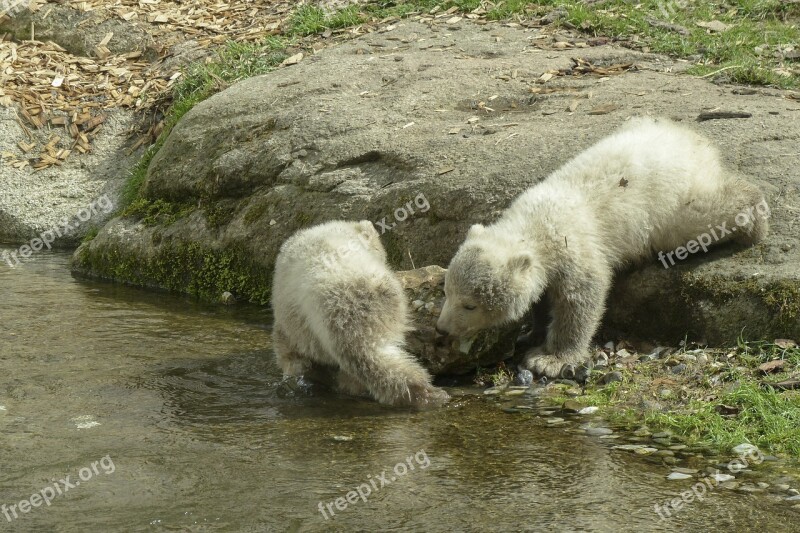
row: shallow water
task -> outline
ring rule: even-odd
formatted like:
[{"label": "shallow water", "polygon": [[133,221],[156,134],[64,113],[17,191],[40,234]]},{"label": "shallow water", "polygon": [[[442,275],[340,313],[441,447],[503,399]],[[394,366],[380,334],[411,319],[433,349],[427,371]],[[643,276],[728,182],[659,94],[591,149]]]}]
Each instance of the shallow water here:
[{"label": "shallow water", "polygon": [[[68,253],[40,253],[16,269],[0,263],[0,499],[7,508],[56,483],[71,475],[69,491],[9,521],[0,511],[0,530],[39,531],[628,531],[797,531],[800,513],[768,497],[717,490],[703,500],[688,504],[669,520],[661,520],[653,508],[690,487],[691,481],[665,481],[668,468],[610,448],[615,442],[576,433],[577,422],[549,428],[534,414],[505,414],[495,401],[474,390],[452,390],[459,398],[445,409],[421,413],[384,408],[367,401],[294,391],[282,384],[270,347],[268,312],[252,307],[209,307],[182,298],[103,283],[74,280],[68,272]],[[364,483],[372,493],[351,503],[335,500]],[[533,397],[515,402],[536,407]],[[387,485],[380,488],[380,475],[385,469]]]}]

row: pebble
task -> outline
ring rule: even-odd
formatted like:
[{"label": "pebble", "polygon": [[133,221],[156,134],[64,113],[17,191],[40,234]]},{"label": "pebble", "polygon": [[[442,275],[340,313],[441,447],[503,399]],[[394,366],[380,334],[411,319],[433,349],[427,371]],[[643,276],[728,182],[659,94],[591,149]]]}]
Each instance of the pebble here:
[{"label": "pebble", "polygon": [[657,438],[670,438],[673,434],[669,432],[659,432],[652,435],[652,438],[656,439]]},{"label": "pebble", "polygon": [[759,482],[758,481],[757,486],[762,489],[767,489],[770,487],[769,483],[763,482]]},{"label": "pebble", "polygon": [[484,396],[485,395],[496,395],[500,394],[501,390],[499,387],[493,387],[483,391]]},{"label": "pebble", "polygon": [[720,487],[729,490],[735,490],[741,485],[737,482],[733,481],[728,481],[730,482],[726,482],[719,485]]},{"label": "pebble", "polygon": [[225,305],[231,305],[237,302],[236,301],[236,300],[232,293],[226,291],[222,293],[221,298],[221,302]]},{"label": "pebble", "polygon": [[623,381],[623,376],[620,372],[614,371],[606,374],[600,379],[601,384],[606,385],[611,383]]},{"label": "pebble", "polygon": [[552,425],[564,423],[566,421],[562,418],[556,417],[551,417],[546,420],[547,424]]},{"label": "pebble", "polygon": [[503,408],[502,411],[506,413],[512,414],[521,412],[521,410],[517,408],[513,407],[506,407],[508,408]]},{"label": "pebble", "polygon": [[732,448],[732,452],[738,455],[747,455],[753,452],[758,450],[757,446],[747,443],[742,443]]},{"label": "pebble", "polygon": [[678,459],[675,457],[663,457],[662,462],[668,465],[674,465],[678,463]]},{"label": "pebble", "polygon": [[755,493],[764,492],[764,489],[762,489],[752,485],[743,485],[738,488],[739,492]]},{"label": "pebble", "polygon": [[345,442],[354,440],[352,436],[340,435],[336,435],[332,437],[334,441]]},{"label": "pebble", "polygon": [[710,476],[710,477],[716,481],[720,483],[722,483],[734,480],[735,476],[728,474],[716,473]]},{"label": "pebble", "polygon": [[786,484],[777,484],[776,486],[775,484],[775,489],[781,491],[789,491],[790,489],[790,485]]},{"label": "pebble", "polygon": [[672,366],[671,372],[674,374],[678,374],[682,373],[687,369],[687,365],[683,363],[678,364],[673,367]]},{"label": "pebble", "polygon": [[686,362],[696,362],[698,358],[694,355],[689,353],[685,353],[680,356],[679,357],[680,360]]},{"label": "pebble", "polygon": [[567,400],[562,404],[562,408],[565,412],[574,413],[578,413],[584,406],[580,403],[574,400]]},{"label": "pebble", "polygon": [[668,449],[675,451],[683,450],[687,448],[688,448],[688,446],[684,444],[678,444],[676,445],[670,445]]},{"label": "pebble", "polygon": [[525,394],[527,390],[527,388],[523,388],[521,389],[512,387],[505,391],[504,394],[506,396],[520,396]]},{"label": "pebble", "polygon": [[800,491],[796,490],[798,489],[791,488],[787,490],[788,493],[792,495],[800,495]]},{"label": "pebble", "polygon": [[631,354],[624,348],[617,351],[617,355],[619,358],[623,358],[630,357]]},{"label": "pebble", "polygon": [[691,475],[682,473],[680,472],[671,472],[667,477],[668,480],[680,480],[691,479],[692,477]]},{"label": "pebble", "polygon": [[682,467],[677,467],[672,469],[673,472],[676,472],[686,474],[695,474],[699,472],[697,469],[686,468]]},{"label": "pebble", "polygon": [[578,414],[585,415],[593,414],[599,410],[599,407],[595,406],[587,406],[578,411]]},{"label": "pebble", "polygon": [[526,369],[521,369],[518,373],[515,379],[515,383],[519,385],[530,386],[533,381],[533,375],[531,371]]},{"label": "pebble", "polygon": [[611,429],[602,427],[591,427],[586,429],[586,433],[591,436],[611,435],[614,432]]},{"label": "pebble", "polygon": [[626,444],[622,445],[617,445],[612,448],[617,449],[628,451],[635,451],[642,448],[644,448],[647,446],[640,444]]},{"label": "pebble", "polygon": [[674,452],[670,450],[657,450],[656,455],[663,457],[670,457],[674,456]]},{"label": "pebble", "polygon": [[419,309],[426,303],[420,300],[414,300],[412,303],[412,309],[415,311]]},{"label": "pebble", "polygon": [[644,437],[651,436],[652,434],[648,428],[644,426],[643,426],[634,431],[633,435],[637,436],[641,436]]},{"label": "pebble", "polygon": [[667,399],[672,397],[673,396],[673,392],[669,389],[664,388],[666,389],[661,389],[659,392],[659,396],[663,399]]},{"label": "pebble", "polygon": [[785,499],[788,501],[800,501],[800,495],[794,495],[796,496],[791,496]]},{"label": "pebble", "polygon": [[75,417],[71,419],[75,424],[77,429],[89,429],[100,425],[100,423],[96,421],[92,415],[80,415],[82,416]]},{"label": "pebble", "polygon": [[634,453],[641,455],[650,455],[655,453],[659,451],[657,448],[647,447],[641,447],[643,448],[638,448],[634,450]]}]

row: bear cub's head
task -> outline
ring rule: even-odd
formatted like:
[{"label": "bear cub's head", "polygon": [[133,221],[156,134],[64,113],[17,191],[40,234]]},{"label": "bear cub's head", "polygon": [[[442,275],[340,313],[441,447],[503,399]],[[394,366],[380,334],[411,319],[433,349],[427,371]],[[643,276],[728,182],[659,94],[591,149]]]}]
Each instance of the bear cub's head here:
[{"label": "bear cub's head", "polygon": [[526,248],[521,240],[512,236],[499,234],[479,224],[471,227],[466,239],[452,259],[445,277],[445,302],[436,327],[438,333],[462,337],[469,337],[484,329],[520,319],[532,304],[540,297],[545,285],[544,270],[532,251]]}]

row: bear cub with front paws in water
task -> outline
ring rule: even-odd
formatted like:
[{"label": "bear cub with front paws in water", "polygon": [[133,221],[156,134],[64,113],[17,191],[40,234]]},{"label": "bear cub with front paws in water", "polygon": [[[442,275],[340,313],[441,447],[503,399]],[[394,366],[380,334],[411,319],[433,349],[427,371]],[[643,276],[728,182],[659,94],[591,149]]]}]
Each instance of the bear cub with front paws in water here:
[{"label": "bear cub with front paws in water", "polygon": [[339,392],[356,395],[369,395],[381,403],[393,405],[432,406],[446,402],[449,397],[445,391],[431,385],[431,375],[404,348],[405,334],[412,328],[402,284],[386,264],[386,253],[371,221],[358,222],[334,221],[298,231],[282,245],[275,266],[272,301],[274,313],[273,343],[278,363],[286,376],[322,377],[324,381],[334,381]]},{"label": "bear cub with front paws in water", "polygon": [[[713,244],[733,239],[749,246],[767,236],[769,209],[759,188],[723,169],[718,153],[706,138],[666,120],[638,119],[591,147],[518,197],[493,225],[473,225],[449,266],[445,279],[446,300],[436,327],[442,333],[466,338],[485,328],[519,319],[547,292],[552,314],[544,345],[527,352],[523,365],[536,374],[557,378],[565,364],[578,364],[589,358],[589,345],[601,319],[614,270],[651,257],[658,251],[663,264],[680,248],[703,235],[714,235]],[[711,237],[700,241],[704,251],[711,242]]]}]

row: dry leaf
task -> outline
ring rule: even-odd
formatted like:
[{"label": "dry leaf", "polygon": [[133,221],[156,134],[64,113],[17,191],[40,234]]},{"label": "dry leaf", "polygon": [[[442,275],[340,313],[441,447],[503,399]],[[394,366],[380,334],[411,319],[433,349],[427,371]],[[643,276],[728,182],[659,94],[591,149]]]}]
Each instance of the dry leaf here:
[{"label": "dry leaf", "polygon": [[451,172],[455,170],[455,167],[451,166],[447,167],[444,167],[440,169],[437,171],[437,175],[442,175]]},{"label": "dry leaf", "polygon": [[580,104],[581,103],[577,100],[573,100],[569,105],[567,109],[567,111],[572,112],[576,111]]},{"label": "dry leaf", "polygon": [[775,339],[774,344],[783,349],[789,349],[797,347],[797,343],[793,340],[787,339]]},{"label": "dry leaf", "polygon": [[628,180],[623,177],[624,178],[621,178],[619,182],[619,186],[624,188],[628,186],[629,180]]},{"label": "dry leaf", "polygon": [[298,64],[304,57],[304,53],[300,52],[285,59],[281,64],[281,66],[288,66]]},{"label": "dry leaf", "polygon": [[698,22],[697,26],[705,28],[713,32],[723,32],[727,30],[733,26],[724,23],[718,20],[713,20],[709,22]]},{"label": "dry leaf", "polygon": [[782,370],[785,364],[785,360],[779,360],[775,360],[764,363],[758,367],[758,370],[765,374],[773,373],[778,372]]},{"label": "dry leaf", "polygon": [[594,108],[587,113],[590,115],[604,115],[612,112],[620,108],[618,104],[608,103],[610,104],[605,104]]}]

